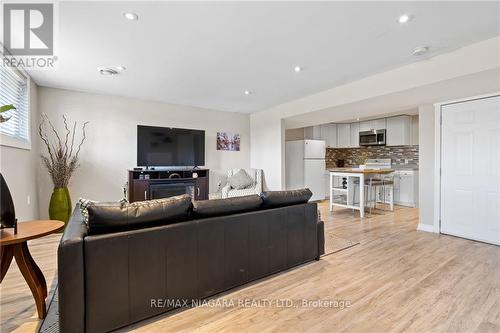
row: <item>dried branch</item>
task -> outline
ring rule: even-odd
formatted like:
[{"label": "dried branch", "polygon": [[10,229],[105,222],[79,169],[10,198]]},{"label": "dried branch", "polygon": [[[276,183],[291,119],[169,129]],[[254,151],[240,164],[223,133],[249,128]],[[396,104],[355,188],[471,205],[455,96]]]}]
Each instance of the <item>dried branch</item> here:
[{"label": "dried branch", "polygon": [[58,142],[59,149],[58,149],[55,151],[60,150],[58,151],[62,150],[62,142],[60,137],[51,121],[49,120],[47,115],[45,113],[44,117],[45,116],[48,122],[52,129],[52,130],[56,137]]},{"label": "dried branch", "polygon": [[89,122],[85,122],[83,125],[82,130],[83,134],[82,135],[82,139],[78,147],[78,149],[75,155],[76,160],[78,158],[81,147],[83,144],[86,138],[86,135],[85,128],[88,123]]},{"label": "dried branch", "polygon": [[68,139],[70,134],[71,134],[69,129],[68,126],[67,119],[65,115],[63,113],[63,121],[66,132],[64,145],[65,147],[65,151],[64,155],[67,156],[68,150]]},{"label": "dried branch", "polygon": [[73,128],[72,134],[71,147],[69,155],[70,156],[72,155],[74,142],[76,131],[77,122],[75,121]]},{"label": "dried branch", "polygon": [[39,133],[42,140],[45,144],[47,148],[50,157],[53,162],[52,158],[53,154],[52,153],[51,146],[48,139],[46,135],[44,135],[43,128],[45,121],[42,115],[42,120],[39,126]]},{"label": "dried branch", "polygon": [[[75,138],[77,127],[77,122],[75,122],[72,129],[69,128],[67,119],[65,115],[62,116],[63,120],[65,134],[64,139],[64,145],[60,136],[55,127],[49,119],[47,115],[43,114],[41,122],[39,126],[39,135],[47,148],[48,156],[41,156],[42,162],[47,169],[56,189],[67,186],[72,175],[79,165],[78,160],[79,153],[86,138],[86,126],[89,122],[85,122],[82,127],[82,139],[75,154],[73,154],[75,146]],[[53,132],[58,144],[51,145],[46,127],[47,122],[49,124],[51,132]]]}]

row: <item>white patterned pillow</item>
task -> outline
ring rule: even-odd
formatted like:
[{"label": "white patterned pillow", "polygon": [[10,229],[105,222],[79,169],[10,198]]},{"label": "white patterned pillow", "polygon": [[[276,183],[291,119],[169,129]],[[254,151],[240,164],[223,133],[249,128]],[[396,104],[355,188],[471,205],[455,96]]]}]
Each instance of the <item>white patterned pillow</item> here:
[{"label": "white patterned pillow", "polygon": [[[98,203],[99,201],[92,200],[88,199],[80,198],[78,202],[83,219],[84,223],[88,226],[89,216],[87,207],[92,204]],[[117,202],[123,205],[128,203],[128,201],[126,198],[122,198]]]},{"label": "white patterned pillow", "polygon": [[228,182],[232,188],[239,190],[247,188],[253,185],[253,179],[249,176],[245,170],[241,169],[240,170],[228,178]]}]

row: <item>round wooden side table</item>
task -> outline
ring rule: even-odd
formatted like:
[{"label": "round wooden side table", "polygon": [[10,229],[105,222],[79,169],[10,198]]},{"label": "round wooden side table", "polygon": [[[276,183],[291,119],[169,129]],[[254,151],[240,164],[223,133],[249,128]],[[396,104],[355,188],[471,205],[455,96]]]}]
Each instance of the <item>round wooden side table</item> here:
[{"label": "round wooden side table", "polygon": [[9,268],[12,259],[15,258],[16,262],[34,297],[39,318],[42,319],[46,317],[46,308],[45,299],[47,296],[47,287],[45,279],[40,269],[36,264],[31,255],[28,248],[27,241],[33,239],[39,238],[59,231],[64,228],[64,223],[60,221],[50,220],[35,220],[37,221],[19,222],[17,228],[17,234],[14,234],[14,228],[1,229],[0,234],[0,284],[4,278]]}]

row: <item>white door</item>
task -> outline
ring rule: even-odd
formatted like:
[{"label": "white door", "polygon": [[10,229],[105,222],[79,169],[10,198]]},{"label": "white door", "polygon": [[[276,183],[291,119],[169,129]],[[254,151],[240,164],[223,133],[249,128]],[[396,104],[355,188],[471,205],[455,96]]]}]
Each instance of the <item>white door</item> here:
[{"label": "white door", "polygon": [[442,123],[441,134],[441,232],[447,234],[500,245],[500,96],[492,97],[441,106]]},{"label": "white door", "polygon": [[324,159],[326,150],[325,146],[325,142],[320,140],[304,140],[304,158],[323,159]]},{"label": "white door", "polygon": [[324,179],[325,169],[325,161],[320,159],[307,159],[303,161],[305,162],[304,172],[304,186],[310,189],[313,194],[311,200],[325,200],[325,183]]}]

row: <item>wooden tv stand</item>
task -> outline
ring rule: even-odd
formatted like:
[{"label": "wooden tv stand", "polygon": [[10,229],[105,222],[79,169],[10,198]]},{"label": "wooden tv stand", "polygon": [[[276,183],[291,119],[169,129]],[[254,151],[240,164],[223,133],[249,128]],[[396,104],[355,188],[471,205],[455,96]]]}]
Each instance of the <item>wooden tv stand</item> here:
[{"label": "wooden tv stand", "polygon": [[[129,202],[141,201],[181,194],[182,188],[185,188],[186,192],[192,196],[194,200],[207,200],[209,188],[209,169],[188,169],[148,170],[145,169],[141,170],[128,170],[128,196]],[[199,176],[196,178],[192,178],[195,173]]]}]

